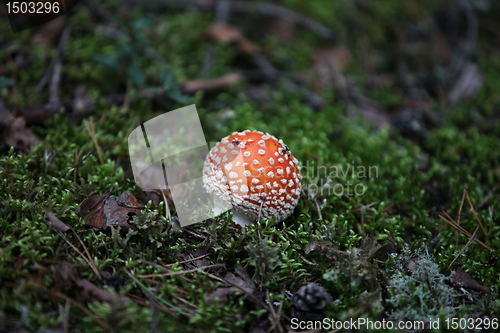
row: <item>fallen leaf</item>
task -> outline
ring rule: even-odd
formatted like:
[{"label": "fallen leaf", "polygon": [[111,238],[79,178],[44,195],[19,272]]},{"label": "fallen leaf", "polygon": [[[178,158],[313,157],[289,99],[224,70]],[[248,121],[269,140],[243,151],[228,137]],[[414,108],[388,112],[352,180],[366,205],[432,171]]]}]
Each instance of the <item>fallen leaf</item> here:
[{"label": "fallen leaf", "polygon": [[101,229],[107,228],[106,221],[106,217],[104,213],[104,206],[105,202],[110,196],[114,189],[112,185],[103,195],[99,196],[92,196],[84,200],[80,205],[75,212],[77,214],[85,214],[83,218],[87,225]]},{"label": "fallen leaf", "polygon": [[474,279],[467,273],[461,268],[457,268],[456,273],[452,276],[450,280],[453,285],[460,287],[469,288],[480,292],[489,293],[489,289],[486,287],[482,285]]},{"label": "fallen leaf", "polygon": [[253,293],[256,287],[254,282],[244,267],[240,266],[235,266],[235,270],[239,277],[237,277],[233,274],[230,274],[233,276],[226,277],[226,281],[227,281],[236,286],[242,289],[248,293],[251,294]]},{"label": "fallen leaf", "polygon": [[229,296],[234,293],[238,291],[244,291],[244,295],[241,295],[240,300],[244,300],[248,294],[253,294],[256,288],[255,284],[246,270],[241,266],[236,266],[235,270],[238,276],[232,273],[228,273],[224,278],[227,283],[224,283],[211,294],[208,297],[208,303],[214,303],[217,298],[220,305],[224,305],[227,301]]},{"label": "fallen leaf", "polygon": [[255,53],[258,49],[258,47],[246,39],[246,38],[240,30],[223,22],[217,22],[212,25],[209,29],[208,33],[210,37],[221,43],[231,43],[233,42],[237,44],[242,52],[248,54]]},{"label": "fallen leaf", "polygon": [[128,228],[132,226],[128,223],[140,210],[144,207],[141,204],[140,208],[131,202],[126,200],[131,196],[134,200],[136,204],[137,201],[130,192],[126,191],[119,197],[111,197],[107,199],[104,205],[104,214],[106,218],[106,226],[120,227],[124,227]]},{"label": "fallen leaf", "polygon": [[193,94],[198,91],[207,91],[226,90],[234,86],[241,81],[241,75],[237,73],[231,73],[224,76],[211,79],[203,80],[195,80],[187,81],[182,84],[182,89],[183,93],[188,94]]},{"label": "fallen leaf", "polygon": [[22,154],[26,154],[35,146],[43,141],[28,128],[26,126],[26,120],[22,117],[14,117],[6,127],[4,133],[4,138],[7,146],[13,147],[17,150]]},{"label": "fallen leaf", "polygon": [[134,227],[129,223],[133,218],[134,216],[144,208],[130,192],[126,191],[122,193],[119,197],[110,197],[111,194],[114,188],[112,186],[107,192],[100,196],[95,196],[85,199],[75,213],[79,214],[88,211],[83,218],[87,225],[101,229],[104,229],[111,226],[116,227],[129,228]]}]

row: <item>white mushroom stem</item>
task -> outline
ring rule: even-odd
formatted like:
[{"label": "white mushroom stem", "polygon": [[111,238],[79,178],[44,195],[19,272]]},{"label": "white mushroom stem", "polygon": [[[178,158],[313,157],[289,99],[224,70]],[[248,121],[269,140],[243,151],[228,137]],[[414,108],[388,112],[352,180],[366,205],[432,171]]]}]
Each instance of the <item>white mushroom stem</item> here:
[{"label": "white mushroom stem", "polygon": [[250,220],[246,215],[241,214],[237,212],[234,209],[232,210],[233,214],[233,222],[242,226],[243,227],[244,227],[254,222],[255,221]]},{"label": "white mushroom stem", "polygon": [[[233,214],[233,222],[240,225],[244,227],[255,221],[251,219],[246,215],[239,212],[235,208],[231,209],[231,210]],[[213,210],[214,216],[218,216],[223,213],[228,211],[231,206],[216,196],[214,199],[214,205]]]}]

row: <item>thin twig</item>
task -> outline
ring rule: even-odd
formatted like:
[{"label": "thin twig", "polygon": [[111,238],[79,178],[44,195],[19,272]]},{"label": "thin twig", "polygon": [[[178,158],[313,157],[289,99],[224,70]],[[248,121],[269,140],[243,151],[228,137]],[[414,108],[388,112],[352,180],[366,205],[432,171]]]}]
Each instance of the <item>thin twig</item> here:
[{"label": "thin twig", "polygon": [[[62,65],[62,56],[66,47],[67,41],[69,37],[70,33],[72,29],[72,25],[67,25],[61,34],[58,44],[57,49],[57,53],[51,61],[44,75],[38,84],[36,88],[36,92],[41,92],[44,87],[49,83],[49,76],[51,79],[51,81],[60,80],[60,72],[59,77],[55,77],[55,69],[57,64]],[[52,98],[52,92],[51,94],[51,100]]]},{"label": "thin twig", "polygon": [[490,240],[488,235],[486,232],[482,223],[477,215],[473,205],[472,204],[470,198],[468,194],[468,192],[466,192],[466,197],[473,213],[477,221],[481,228],[481,229],[487,240],[488,241]]},{"label": "thin twig", "polygon": [[94,125],[93,120],[91,117],[90,120],[91,121],[85,120],[83,122],[93,141],[98,154],[99,158],[101,164],[104,164],[104,160],[100,149],[99,144],[96,137],[95,129]]},{"label": "thin twig", "polygon": [[218,276],[207,272],[202,270],[200,272],[207,275],[213,279],[227,284],[231,286],[235,287],[240,290],[257,304],[261,305],[262,308],[267,308],[267,305],[260,299],[255,296],[244,288],[238,285]]},{"label": "thin twig", "polygon": [[96,151],[95,147],[94,149],[93,147],[84,157],[73,166],[71,167],[61,176],[58,178],[60,179],[64,178],[71,170],[75,169],[85,161],[90,155]]},{"label": "thin twig", "polygon": [[270,328],[269,329],[270,333],[276,326],[280,333],[284,332],[283,328],[281,325],[280,321],[280,317],[276,312],[273,306],[273,304],[270,298],[270,296],[269,289],[266,289],[266,299],[271,315],[272,320],[272,324]]},{"label": "thin twig", "polygon": [[[333,40],[335,35],[332,29],[308,17],[298,13],[276,4],[270,3],[246,1],[233,1],[231,3],[231,12],[248,15],[253,14],[258,14],[284,20],[289,20],[294,22],[298,25],[327,40]],[[152,10],[165,10],[175,8],[179,9],[196,8],[199,10],[212,10],[217,5],[217,1],[195,0],[154,1],[143,2],[136,0],[130,0],[130,3],[140,4],[147,9]]]},{"label": "thin twig", "polygon": [[323,219],[321,211],[319,204],[316,197],[315,199],[314,197],[314,202],[316,206],[317,210],[320,220],[324,220]]},{"label": "thin twig", "polygon": [[154,274],[148,274],[136,275],[136,277],[140,279],[156,277],[165,276],[170,276],[181,275],[198,271],[205,269],[211,268],[224,267],[227,265],[223,264],[214,264],[212,265],[208,265],[192,269],[181,271],[171,271],[166,273]]},{"label": "thin twig", "polygon": [[447,273],[450,268],[455,262],[465,251],[472,243],[474,241],[477,239],[479,228],[476,228],[476,229],[465,246],[462,248],[449,265],[446,270]]},{"label": "thin twig", "polygon": [[52,290],[50,290],[46,292],[48,293],[48,294],[53,296],[58,297],[70,302],[88,315],[91,319],[95,321],[96,323],[107,331],[110,331],[111,329],[108,324],[94,314],[91,310],[86,307],[81,303],[62,293],[58,291]]},{"label": "thin twig", "polygon": [[[459,231],[471,239],[472,235],[455,222],[445,211],[442,212],[446,215],[447,215],[448,218],[443,217],[445,216],[439,215],[439,217],[450,225],[455,229]],[[487,249],[491,251],[493,249],[491,248],[476,238],[477,239],[474,240]],[[448,219],[449,217],[449,221]]]}]

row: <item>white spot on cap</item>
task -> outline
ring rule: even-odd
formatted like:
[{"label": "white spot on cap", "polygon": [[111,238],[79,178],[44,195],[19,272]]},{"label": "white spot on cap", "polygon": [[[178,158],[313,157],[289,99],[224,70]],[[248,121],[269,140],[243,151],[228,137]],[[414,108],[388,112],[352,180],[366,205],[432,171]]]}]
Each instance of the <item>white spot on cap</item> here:
[{"label": "white spot on cap", "polygon": [[232,179],[237,179],[238,177],[238,176],[237,172],[230,172],[229,177]]},{"label": "white spot on cap", "polygon": [[251,176],[251,172],[248,170],[246,170],[243,172],[244,176],[249,177]]},{"label": "white spot on cap", "polygon": [[260,180],[257,178],[253,178],[252,181],[253,184],[257,184],[260,183]]},{"label": "white spot on cap", "polygon": [[284,163],[284,159],[281,157],[278,158],[279,163]]},{"label": "white spot on cap", "polygon": [[233,149],[234,148],[234,144],[230,143],[229,142],[228,147],[229,149]]},{"label": "white spot on cap", "polygon": [[277,168],[277,172],[279,175],[283,175],[284,171],[283,173],[283,169],[279,168],[278,170]]},{"label": "white spot on cap", "polygon": [[270,170],[267,174],[268,177],[270,178],[274,178],[274,173],[271,171]]},{"label": "white spot on cap", "polygon": [[263,190],[264,188],[264,186],[262,185],[258,185],[255,187],[259,190]]},{"label": "white spot on cap", "polygon": [[254,165],[258,165],[260,163],[259,160],[255,159],[254,158],[253,163]]},{"label": "white spot on cap", "polygon": [[264,167],[262,167],[257,170],[261,173],[264,173],[265,170]]},{"label": "white spot on cap", "polygon": [[233,150],[231,151],[232,155],[238,155],[239,154],[239,150]]},{"label": "white spot on cap", "polygon": [[231,171],[233,164],[232,166],[232,162],[230,162],[224,165],[225,169],[229,171],[230,169]]},{"label": "white spot on cap", "polygon": [[265,155],[265,150],[261,149],[259,149],[258,154],[261,155]]},{"label": "white spot on cap", "polygon": [[248,189],[247,185],[241,185],[240,190],[242,193],[248,193],[249,189]]},{"label": "white spot on cap", "polygon": [[258,145],[265,148],[266,147],[265,142],[264,140],[260,140],[259,142],[258,140]]},{"label": "white spot on cap", "polygon": [[250,151],[246,151],[243,153],[244,157],[248,157],[246,158],[250,157],[251,153]]},{"label": "white spot on cap", "polygon": [[287,179],[284,178],[280,180],[282,184],[287,184]]},{"label": "white spot on cap", "polygon": [[[226,155],[224,155],[222,159],[223,164],[224,163],[227,162],[228,159]],[[219,160],[218,164],[219,162],[220,164],[220,158],[221,157],[217,157]]]},{"label": "white spot on cap", "polygon": [[268,189],[271,189],[272,188],[272,184],[269,182],[267,182],[266,185]]},{"label": "white spot on cap", "polygon": [[289,188],[290,187],[293,187],[294,183],[293,180],[290,179],[288,183]]},{"label": "white spot on cap", "polygon": [[225,153],[223,154],[227,153],[227,150],[223,147],[220,148],[221,153]]},{"label": "white spot on cap", "polygon": [[274,163],[275,163],[273,158],[271,158],[273,157],[269,158],[268,162],[272,165],[274,165]]}]

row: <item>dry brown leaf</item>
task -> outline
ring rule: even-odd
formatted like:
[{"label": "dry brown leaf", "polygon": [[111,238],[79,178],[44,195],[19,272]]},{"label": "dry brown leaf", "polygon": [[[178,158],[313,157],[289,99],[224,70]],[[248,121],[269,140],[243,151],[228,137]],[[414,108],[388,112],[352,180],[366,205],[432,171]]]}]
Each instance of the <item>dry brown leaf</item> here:
[{"label": "dry brown leaf", "polygon": [[193,94],[198,91],[206,91],[225,90],[230,88],[237,84],[242,78],[240,74],[236,73],[231,73],[224,76],[211,79],[203,80],[193,80],[182,83],[182,89],[185,94]]},{"label": "dry brown leaf", "polygon": [[225,284],[221,284],[221,287],[217,288],[213,293],[208,296],[208,303],[214,303],[217,298],[220,305],[224,305],[227,301],[230,295],[237,291],[242,291],[245,293],[239,298],[243,300],[246,298],[248,294],[251,294],[255,291],[256,287],[254,282],[251,278],[246,270],[242,266],[238,266],[234,268],[239,277],[232,273],[229,273],[223,278],[229,283]]},{"label": "dry brown leaf", "polygon": [[240,30],[223,22],[217,22],[212,25],[209,29],[208,33],[210,37],[221,43],[230,43],[235,42],[243,53],[250,54],[258,51],[258,47],[246,39],[246,38]]},{"label": "dry brown leaf", "polygon": [[84,200],[76,212],[77,214],[84,213],[83,219],[85,220],[86,224],[99,229],[104,229],[110,226],[126,228],[134,227],[128,222],[144,208],[130,192],[126,191],[122,193],[119,197],[110,197],[111,194],[114,188],[112,186],[107,192],[100,196],[93,196]]},{"label": "dry brown leaf", "polygon": [[33,147],[42,142],[43,141],[28,128],[26,126],[26,120],[22,117],[16,117],[11,120],[9,124],[7,124],[5,129],[4,134],[5,141],[7,145],[13,147],[17,150],[22,154],[28,153]]},{"label": "dry brown leaf", "polygon": [[136,199],[130,192],[126,191],[119,197],[111,197],[106,200],[104,207],[104,214],[106,218],[106,226],[119,227],[124,227],[128,228],[132,226],[128,223],[139,211],[143,209],[143,205],[138,205]]},{"label": "dry brown leaf", "polygon": [[75,212],[77,214],[85,214],[83,218],[86,224],[100,229],[103,229],[107,227],[106,222],[106,218],[104,212],[104,205],[106,201],[110,196],[115,188],[112,185],[103,195],[99,196],[92,196],[84,200],[80,205]]},{"label": "dry brown leaf", "polygon": [[453,285],[460,287],[469,288],[480,292],[489,293],[489,289],[486,287],[482,285],[474,279],[467,273],[461,268],[457,268],[456,273],[452,276],[450,280]]}]

